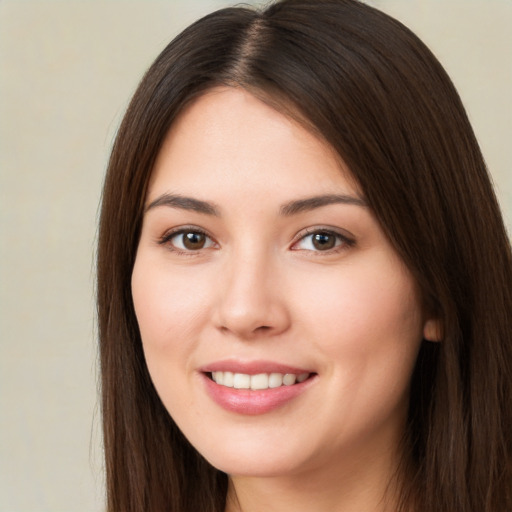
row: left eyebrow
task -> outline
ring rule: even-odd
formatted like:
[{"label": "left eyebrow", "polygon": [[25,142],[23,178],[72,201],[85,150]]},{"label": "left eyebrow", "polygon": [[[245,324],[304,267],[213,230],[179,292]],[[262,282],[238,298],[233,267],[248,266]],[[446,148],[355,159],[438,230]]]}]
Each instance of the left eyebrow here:
[{"label": "left eyebrow", "polygon": [[326,195],[321,195],[289,202],[281,206],[280,211],[280,215],[289,216],[308,211],[332,204],[338,204],[353,205],[363,207],[368,207],[368,204],[362,199],[356,196],[333,194]]},{"label": "left eyebrow", "polygon": [[164,193],[145,207],[145,212],[157,207],[164,206],[192,211],[207,215],[220,216],[219,209],[215,204],[205,201],[176,194]]}]

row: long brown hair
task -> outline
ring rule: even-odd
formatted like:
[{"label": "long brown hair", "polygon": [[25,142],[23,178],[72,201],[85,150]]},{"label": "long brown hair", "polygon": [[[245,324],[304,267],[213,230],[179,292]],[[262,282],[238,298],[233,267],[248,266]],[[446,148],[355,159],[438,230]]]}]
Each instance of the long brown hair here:
[{"label": "long brown hair", "polygon": [[213,13],[190,26],[166,47],[145,75],[128,108],[114,144],[104,187],[98,247],[98,310],[101,360],[104,437],[109,511],[220,512],[224,510],[228,476],[211,467],[184,438],[158,398],[146,368],[132,302],[130,282],[141,225],[147,184],[160,146],[176,115],[194,98],[216,85],[243,87],[281,111],[294,116],[332,145],[352,171],[377,219],[422,289],[425,304],[443,323],[442,343],[423,342],[411,386],[409,421],[404,443],[407,460],[413,460],[402,486],[401,508],[418,512],[501,512],[512,511],[512,268],[510,246],[481,153],[457,93],[441,65],[421,41],[399,22],[356,0],[282,0],[261,11],[244,8],[229,8]]}]

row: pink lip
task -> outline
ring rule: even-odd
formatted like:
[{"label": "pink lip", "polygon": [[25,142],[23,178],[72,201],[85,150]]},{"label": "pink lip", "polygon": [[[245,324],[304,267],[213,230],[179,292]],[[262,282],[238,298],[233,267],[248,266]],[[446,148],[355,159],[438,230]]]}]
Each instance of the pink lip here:
[{"label": "pink lip", "polygon": [[[318,376],[312,372],[307,370],[271,362],[263,361],[244,362],[228,360],[216,362],[205,366],[200,370],[207,393],[213,401],[226,410],[235,413],[247,415],[256,415],[270,412],[288,403],[308,389]],[[263,373],[291,373],[298,375],[305,373],[313,373],[307,380],[293,385],[263,390],[236,389],[217,384],[211,379],[209,374],[214,371],[227,371],[252,375]]]},{"label": "pink lip", "polygon": [[274,362],[260,360],[258,361],[248,361],[225,360],[212,363],[200,368],[199,371],[206,373],[210,373],[216,371],[227,371],[235,373],[242,373],[252,375],[263,373],[280,373],[285,374],[287,373],[299,375],[305,373],[313,373],[311,370],[302,368],[294,367]]}]

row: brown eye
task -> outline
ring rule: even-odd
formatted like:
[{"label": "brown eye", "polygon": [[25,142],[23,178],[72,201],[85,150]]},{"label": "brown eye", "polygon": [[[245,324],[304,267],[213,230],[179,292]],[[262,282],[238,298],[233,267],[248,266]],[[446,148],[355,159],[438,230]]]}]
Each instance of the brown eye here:
[{"label": "brown eye", "polygon": [[355,245],[355,240],[343,234],[334,231],[320,229],[316,230],[312,230],[308,233],[304,235],[292,246],[292,250],[310,251],[316,253],[324,252],[329,253],[344,249],[347,249]]},{"label": "brown eye", "polygon": [[197,250],[202,249],[205,245],[206,241],[206,237],[203,233],[197,232],[187,232],[182,234],[182,242],[184,247],[189,250]]},{"label": "brown eye", "polygon": [[327,250],[334,248],[336,244],[337,240],[335,235],[331,233],[325,232],[320,232],[312,235],[312,244],[314,248],[320,251]]},{"label": "brown eye", "polygon": [[201,231],[189,229],[184,229],[179,231],[176,231],[163,237],[160,243],[166,245],[171,249],[178,252],[192,252],[215,247],[216,245],[210,237]]}]

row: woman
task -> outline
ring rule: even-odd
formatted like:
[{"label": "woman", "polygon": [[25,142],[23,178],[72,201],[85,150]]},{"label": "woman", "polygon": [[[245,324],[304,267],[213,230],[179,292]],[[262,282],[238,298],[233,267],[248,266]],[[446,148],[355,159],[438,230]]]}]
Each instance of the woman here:
[{"label": "woman", "polygon": [[491,512],[512,510],[511,250],[480,151],[457,93],[438,61],[408,29],[380,12],[354,0],[282,0],[260,12],[243,8],[224,9],[198,21],[169,44],[145,75],[127,111],[114,146],[104,188],[98,251],[98,296],[108,511],[213,511],[294,510]]}]

